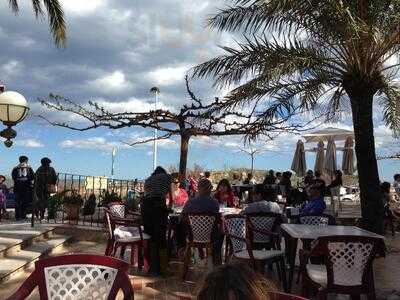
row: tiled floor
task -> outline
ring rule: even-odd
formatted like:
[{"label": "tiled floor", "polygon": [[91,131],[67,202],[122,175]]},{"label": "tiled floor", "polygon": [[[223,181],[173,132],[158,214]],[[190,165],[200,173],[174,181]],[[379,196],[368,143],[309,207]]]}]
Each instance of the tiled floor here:
[{"label": "tiled floor", "polygon": [[[181,272],[182,265],[179,261],[174,261],[170,264],[170,268],[177,276],[171,277],[165,279],[148,277],[133,271],[132,281],[135,289],[135,299],[142,300],[154,299],[173,300],[186,299],[194,296],[201,283],[202,279],[207,273],[210,268],[203,262],[199,262],[196,266],[189,274],[188,281],[183,283],[178,276]],[[388,237],[386,242],[389,251],[387,257],[383,259],[378,259],[375,264],[376,282],[376,286],[378,299],[387,299],[388,295],[395,295],[395,290],[400,291],[400,234],[398,233],[395,239]],[[105,245],[100,237],[93,237],[91,233],[87,232],[86,237],[81,234],[81,240],[73,243],[62,250],[63,253],[74,252],[96,253],[104,254]],[[30,273],[26,272],[0,286],[0,299],[6,299],[21,283]],[[29,299],[39,299],[36,290]],[[125,258],[129,257],[128,251]],[[298,291],[298,286],[294,288]]]}]

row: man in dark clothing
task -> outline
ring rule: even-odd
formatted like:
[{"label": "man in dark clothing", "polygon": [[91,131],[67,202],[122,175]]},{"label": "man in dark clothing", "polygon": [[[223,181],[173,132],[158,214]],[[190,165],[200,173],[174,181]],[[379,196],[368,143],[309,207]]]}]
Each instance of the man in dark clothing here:
[{"label": "man in dark clothing", "polygon": [[150,268],[149,273],[156,275],[157,274],[165,275],[167,273],[168,263],[167,246],[166,235],[168,220],[168,208],[166,204],[166,197],[169,193],[169,199],[172,199],[172,194],[171,185],[172,177],[161,167],[157,167],[152,174],[152,175],[145,180],[144,189],[144,198],[141,207],[141,209],[144,227],[144,231],[151,236],[150,243]]},{"label": "man in dark clothing", "polygon": [[197,213],[219,213],[219,205],[218,201],[211,197],[212,186],[211,182],[207,179],[201,179],[198,186],[199,192],[198,196],[191,199],[187,202],[183,208],[182,214]]},{"label": "man in dark clothing", "polygon": [[28,163],[28,158],[25,156],[21,156],[19,159],[19,165],[15,167],[12,171],[12,178],[14,182],[15,206],[15,214],[16,220],[22,220],[26,218],[26,213],[28,206],[30,206],[32,202],[32,195],[33,187],[34,173],[32,169]]},{"label": "man in dark clothing", "polygon": [[37,170],[35,174],[35,189],[37,197],[38,202],[36,203],[37,207],[36,208],[40,215],[40,219],[44,218],[45,209],[47,208],[48,200],[51,192],[55,192],[51,189],[57,184],[57,175],[54,169],[50,166],[51,162],[50,158],[44,157],[46,158],[41,159],[41,166]]},{"label": "man in dark clothing", "polygon": [[[198,196],[189,200],[185,205],[182,211],[182,217],[184,218],[188,215],[192,213],[200,213],[219,214],[219,205],[218,201],[211,196],[212,187],[212,183],[207,179],[200,179],[198,186]],[[214,265],[220,265],[222,262],[221,254],[221,250],[223,242],[222,228],[213,232],[213,261]],[[183,243],[187,234],[186,230],[182,230],[182,238],[180,238]],[[199,250],[201,258],[204,255],[201,248]]]}]

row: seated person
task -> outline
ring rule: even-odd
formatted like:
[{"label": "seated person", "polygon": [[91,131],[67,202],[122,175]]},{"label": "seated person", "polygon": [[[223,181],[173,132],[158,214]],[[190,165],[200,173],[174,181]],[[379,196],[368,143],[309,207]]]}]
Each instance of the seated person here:
[{"label": "seated person", "polygon": [[[191,199],[187,202],[183,208],[182,214],[183,220],[187,214],[194,213],[219,213],[219,204],[216,200],[212,198],[211,194],[212,188],[212,183],[207,179],[201,179],[198,184],[198,196]],[[214,232],[213,241],[213,261],[214,265],[218,265],[222,263],[221,250],[224,238],[224,236],[222,233],[222,229],[217,230],[219,231]],[[177,233],[181,237],[177,236],[178,242],[178,247],[186,245],[185,244],[187,232],[183,226],[181,226],[181,231]],[[203,253],[202,249],[199,249],[201,257]]]},{"label": "seated person", "polygon": [[304,178],[304,186],[306,186],[306,187],[313,184],[315,180],[314,173],[312,170],[308,170],[305,177]]},{"label": "seated person", "polygon": [[216,192],[213,197],[218,201],[220,205],[224,205],[227,207],[233,207],[237,206],[235,204],[236,198],[234,194],[231,186],[228,180],[226,179],[222,179],[218,184]]},{"label": "seated person", "polygon": [[276,175],[276,181],[275,182],[276,184],[280,184],[280,183],[282,179],[282,173],[280,172],[276,172],[275,177]]},{"label": "seated person", "polygon": [[277,178],[275,177],[274,170],[269,170],[268,174],[265,178],[263,182],[264,185],[273,185],[277,183]]},{"label": "seated person", "polygon": [[327,186],[327,190],[330,191],[331,188],[341,187],[343,185],[342,176],[342,171],[338,170],[335,173],[335,177],[331,184]]},{"label": "seated person", "polygon": [[255,184],[256,182],[251,173],[248,173],[246,178],[243,182],[243,184],[247,185],[250,184]]},{"label": "seated person", "polygon": [[400,174],[395,174],[394,177],[393,187],[397,195],[400,195]]},{"label": "seated person", "polygon": [[183,188],[182,188],[178,177],[177,176],[173,178],[171,185],[172,197],[172,202],[169,198],[169,194],[167,197],[167,202],[169,203],[170,207],[173,206],[183,206],[188,200],[188,195],[187,191]]},{"label": "seated person", "polygon": [[317,184],[313,184],[315,185],[310,186],[307,191],[309,197],[309,201],[304,205],[300,212],[301,215],[314,214],[323,214],[326,208],[322,191],[322,186]]},{"label": "seated person", "polygon": [[270,212],[280,214],[282,213],[281,209],[275,201],[277,196],[275,190],[269,189],[268,192],[268,197],[266,191],[263,184],[257,184],[254,189],[253,199],[253,203],[248,204],[246,208],[242,210],[241,214],[257,213]]},{"label": "seated person", "polygon": [[384,181],[381,185],[381,189],[383,194],[384,200],[384,205],[388,208],[389,208],[392,213],[392,214],[396,219],[400,219],[400,201],[397,201],[391,192],[391,187],[390,183]]},{"label": "seated person", "polygon": [[219,205],[217,201],[211,196],[212,186],[211,182],[207,179],[201,179],[198,184],[198,196],[193,198],[186,202],[182,210],[182,214],[197,213],[219,213]]},{"label": "seated person", "polygon": [[325,196],[326,188],[326,183],[321,172],[317,171],[315,173],[315,177],[314,184],[317,185],[321,187],[322,196]]}]

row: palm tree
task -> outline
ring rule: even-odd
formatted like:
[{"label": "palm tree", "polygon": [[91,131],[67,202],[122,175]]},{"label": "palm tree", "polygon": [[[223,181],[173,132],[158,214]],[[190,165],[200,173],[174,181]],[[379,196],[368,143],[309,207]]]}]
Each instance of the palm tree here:
[{"label": "palm tree", "polygon": [[[64,13],[61,4],[59,0],[31,0],[34,12],[36,17],[39,18],[45,14],[43,7],[44,6],[46,10],[50,28],[55,44],[59,47],[64,47],[66,40],[66,23],[64,17]],[[18,0],[8,0],[11,8],[16,14],[19,10]]]},{"label": "palm tree", "polygon": [[217,86],[234,86],[228,95],[225,108],[233,109],[238,105],[251,104],[262,110],[259,114],[260,119],[272,119],[280,115],[288,115],[298,112],[314,112],[325,115],[329,119],[336,117],[345,111],[351,112],[354,127],[363,223],[365,228],[378,232],[383,232],[383,207],[375,149],[373,119],[374,108],[382,108],[384,119],[394,132],[398,131],[400,123],[398,105],[400,90],[395,79],[399,64],[398,58],[400,42],[400,0],[235,0],[231,6],[221,10],[210,18],[208,23],[211,28],[235,34],[243,33],[244,38],[233,47],[222,47],[224,53],[217,57],[195,67],[193,71],[195,77],[213,77]]}]

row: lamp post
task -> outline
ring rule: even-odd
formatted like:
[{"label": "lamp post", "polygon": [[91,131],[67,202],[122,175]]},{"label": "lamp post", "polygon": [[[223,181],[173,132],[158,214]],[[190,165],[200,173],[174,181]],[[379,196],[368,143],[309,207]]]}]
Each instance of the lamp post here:
[{"label": "lamp post", "polygon": [[[157,130],[155,127],[154,132],[153,153],[153,171],[156,169],[157,165]],[[153,87],[150,89],[150,93],[154,95],[154,113],[156,117],[157,105],[158,96],[160,93],[160,89],[157,87]]]},{"label": "lamp post", "polygon": [[17,133],[11,128],[20,122],[25,119],[29,110],[25,97],[17,92],[11,91],[4,91],[4,86],[0,86],[0,120],[7,128],[0,132],[0,136],[6,139],[4,143],[6,147],[11,147],[13,143],[12,139],[16,137]]}]

